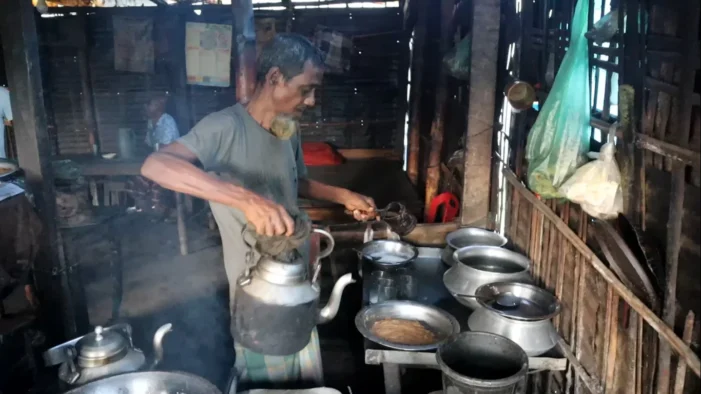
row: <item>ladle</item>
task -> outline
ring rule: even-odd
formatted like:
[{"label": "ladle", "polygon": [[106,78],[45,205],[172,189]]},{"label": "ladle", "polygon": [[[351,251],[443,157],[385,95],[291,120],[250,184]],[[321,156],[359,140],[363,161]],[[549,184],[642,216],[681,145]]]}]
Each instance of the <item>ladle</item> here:
[{"label": "ladle", "polygon": [[496,305],[502,308],[510,309],[517,307],[520,303],[520,298],[510,293],[504,293],[496,296],[496,298],[479,296],[475,295],[470,295],[456,294],[456,296],[463,298],[469,298],[480,299],[484,301],[489,301],[494,299]]}]

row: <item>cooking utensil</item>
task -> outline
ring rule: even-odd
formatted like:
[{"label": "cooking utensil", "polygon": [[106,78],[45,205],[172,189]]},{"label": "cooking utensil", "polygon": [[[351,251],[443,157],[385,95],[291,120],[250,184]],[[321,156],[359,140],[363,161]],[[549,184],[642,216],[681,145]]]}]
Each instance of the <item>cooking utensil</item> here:
[{"label": "cooking utensil", "polygon": [[8,159],[0,158],[0,181],[4,181],[12,179],[19,172],[20,168],[18,164]]},{"label": "cooking utensil", "polygon": [[505,95],[512,108],[513,112],[517,113],[531,108],[536,98],[536,92],[532,85],[523,81],[515,81],[505,90]]},{"label": "cooking utensil", "polygon": [[401,241],[387,240],[376,240],[364,244],[358,251],[360,258],[365,260],[370,263],[376,268],[381,269],[387,269],[398,268],[406,265],[413,261],[418,255],[418,250],[413,246],[407,243]]},{"label": "cooking utensil", "polygon": [[458,302],[472,309],[476,309],[480,307],[478,300],[462,297],[458,297],[457,294],[470,296],[475,295],[476,289],[485,284],[500,282],[523,282],[528,283],[533,282],[529,274],[530,260],[525,256],[509,250],[493,246],[470,246],[457,250],[454,254],[454,260],[458,262],[444,273],[443,282],[448,290]]},{"label": "cooking utensil", "polygon": [[[558,336],[551,319],[561,311],[561,305],[558,299],[553,295],[539,287],[527,284],[508,283],[493,283],[482,286],[476,291],[477,301],[481,307],[473,312],[468,320],[469,330],[488,332],[506,337],[518,344],[530,356],[538,356],[550,350],[556,345]],[[513,308],[502,308],[496,304],[498,299],[503,294],[511,294],[519,299],[518,305]]]},{"label": "cooking utensil", "polygon": [[[174,394],[223,394],[215,386],[206,380],[198,376],[182,372],[172,372],[150,371],[148,372],[135,372],[109,377],[92,382],[69,391],[65,394],[151,394],[157,393]],[[234,394],[234,391],[226,394]]]},{"label": "cooking utensil", "polygon": [[[134,347],[132,340],[132,328],[127,324],[118,324],[108,327],[97,326],[93,332],[54,347],[44,352],[43,357],[46,366],[60,365],[58,373],[60,379],[70,385],[80,385],[110,376],[137,371],[146,367],[146,359],[142,351]],[[171,323],[161,326],[154,335],[153,344],[155,357],[150,367],[154,368],[162,359],[163,355],[162,342],[165,335],[173,329]]]},{"label": "cooking utensil", "polygon": [[[357,210],[367,215],[370,215],[389,224],[394,232],[402,236],[411,232],[415,227],[417,223],[417,219],[408,211],[404,205],[398,202],[392,202],[385,207],[386,208],[376,209],[370,212]],[[353,215],[354,211],[346,210],[345,214]]]},{"label": "cooking utensil", "polygon": [[470,298],[486,300],[490,301],[494,301],[494,306],[501,308],[515,308],[519,306],[521,300],[517,297],[512,294],[501,294],[494,299],[490,297],[486,297],[475,295],[469,295],[455,294],[456,297],[465,298]]},{"label": "cooking utensil", "polygon": [[[438,308],[411,301],[388,301],[365,307],[356,315],[355,322],[356,328],[366,339],[392,349],[411,351],[424,351],[436,349],[442,343],[450,337],[460,331],[460,326],[457,320],[450,314]],[[384,319],[400,319],[420,322],[436,336],[436,343],[425,345],[409,345],[394,343],[377,336],[372,331],[373,324]]]},{"label": "cooking utensil", "polygon": [[524,392],[528,369],[528,356],[517,344],[505,337],[485,332],[463,332],[449,339],[439,346],[436,358],[442,372],[443,380],[443,389],[445,393],[466,394],[510,394]]},{"label": "cooking utensil", "polygon": [[467,227],[453,231],[446,236],[446,241],[447,245],[444,249],[441,257],[443,262],[451,266],[454,264],[453,255],[458,249],[469,246],[491,246],[502,247],[506,245],[508,241],[505,237],[495,232],[481,228]]},{"label": "cooking utensil", "polygon": [[[307,345],[312,331],[316,325],[325,323],[333,319],[338,311],[342,294],[346,286],[355,282],[351,273],[345,274],[336,282],[326,306],[318,310],[320,291],[318,283],[313,283],[309,274],[309,262],[299,258],[290,262],[281,262],[268,255],[264,255],[250,272],[244,272],[238,280],[236,289],[233,322],[235,329],[233,339],[247,348],[262,354],[282,356],[297,353]],[[334,248],[334,240],[328,232],[313,228],[313,232],[320,234],[328,239],[326,250],[319,252],[319,256],[328,256]]]}]

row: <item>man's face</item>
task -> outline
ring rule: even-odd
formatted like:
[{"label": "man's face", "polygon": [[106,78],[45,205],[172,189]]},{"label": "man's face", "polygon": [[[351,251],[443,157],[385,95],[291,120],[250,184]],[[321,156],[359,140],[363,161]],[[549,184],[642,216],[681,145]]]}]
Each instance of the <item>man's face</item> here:
[{"label": "man's face", "polygon": [[273,102],[278,113],[290,116],[296,119],[300,118],[304,110],[315,105],[315,94],[316,90],[321,84],[323,77],[323,70],[312,65],[308,60],[304,66],[303,72],[286,81],[280,74],[278,78],[273,80],[274,89],[272,95]]}]

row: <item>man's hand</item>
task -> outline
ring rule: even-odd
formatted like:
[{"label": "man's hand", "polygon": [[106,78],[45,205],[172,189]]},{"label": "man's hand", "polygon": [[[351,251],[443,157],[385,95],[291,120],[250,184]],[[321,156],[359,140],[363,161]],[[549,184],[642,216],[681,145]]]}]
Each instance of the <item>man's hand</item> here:
[{"label": "man's hand", "polygon": [[343,196],[343,200],[341,202],[348,211],[352,212],[354,218],[359,221],[366,221],[377,217],[375,201],[372,198],[346,190]]},{"label": "man's hand", "polygon": [[248,222],[255,226],[256,232],[262,235],[271,236],[281,235],[290,236],[294,233],[294,222],[284,207],[258,195],[251,193],[247,198],[246,206],[243,212]]}]

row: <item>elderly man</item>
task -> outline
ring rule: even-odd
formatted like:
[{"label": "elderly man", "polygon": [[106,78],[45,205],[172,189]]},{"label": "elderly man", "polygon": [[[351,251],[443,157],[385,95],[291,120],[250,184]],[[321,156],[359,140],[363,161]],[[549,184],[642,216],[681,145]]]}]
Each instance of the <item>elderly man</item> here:
[{"label": "elderly man", "polygon": [[[152,154],[143,165],[142,174],[164,187],[209,201],[222,237],[225,266],[230,287],[230,302],[232,306],[237,277],[244,271],[248,247],[241,235],[246,223],[253,225],[258,233],[265,235],[293,235],[295,228],[289,212],[298,211],[297,196],[337,203],[352,211],[357,220],[366,220],[376,208],[371,198],[309,179],[303,159],[297,120],[305,109],[315,104],[315,91],[322,83],[323,63],[317,49],[306,39],[298,35],[282,34],[272,39],[262,50],[258,60],[257,87],[249,103],[236,105],[206,116],[186,135],[174,143]],[[298,381],[322,382],[322,375],[316,330],[307,348],[292,356],[278,357],[260,355],[236,346],[236,365],[243,381],[253,382],[256,386]],[[198,161],[203,169],[196,166]]]}]

